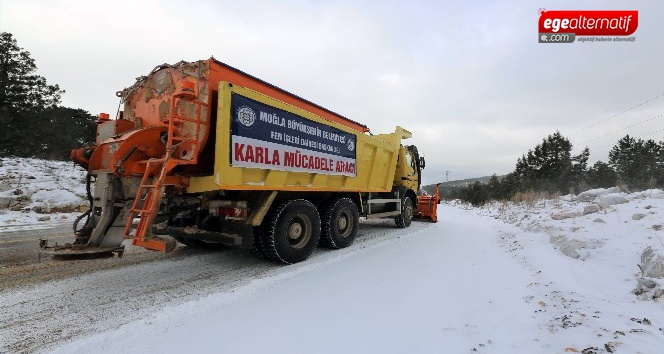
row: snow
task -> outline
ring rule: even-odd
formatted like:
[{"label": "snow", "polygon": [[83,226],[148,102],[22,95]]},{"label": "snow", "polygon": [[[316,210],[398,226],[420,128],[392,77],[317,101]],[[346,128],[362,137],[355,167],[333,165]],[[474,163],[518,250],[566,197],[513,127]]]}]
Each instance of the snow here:
[{"label": "snow", "polygon": [[86,171],[70,162],[58,161],[48,161],[35,159],[0,158],[0,226],[31,224],[45,221],[64,220],[72,220],[81,213],[77,211],[82,206],[87,206],[85,183]]},{"label": "snow", "polygon": [[[528,272],[507,256],[492,242],[478,242],[470,249],[466,237],[448,238],[433,226],[428,228],[357,251],[344,257],[338,257],[253,282],[230,293],[214,294],[195,302],[167,308],[147,319],[130,324],[121,329],[73,343],[54,352],[81,353],[89,351],[115,351],[129,353],[156,352],[215,352],[220,348],[228,352],[254,352],[269,351],[274,353],[311,352],[324,353],[357,352],[395,353],[412,352],[421,353],[447,351],[452,353],[467,351],[478,344],[471,333],[478,335],[484,343],[490,341],[495,348],[513,349],[528,343],[532,335],[520,337],[523,332],[538,332],[531,319],[512,326],[503,326],[504,317],[492,315],[504,308],[514,309],[510,315],[528,319],[531,310],[524,304],[519,290],[527,286]],[[459,236],[490,227],[491,221],[486,219],[482,225],[470,225],[462,220],[448,223],[445,227]],[[517,275],[521,282],[508,285],[510,279]],[[491,239],[486,235],[477,235],[477,241]],[[495,260],[488,266],[482,259]],[[143,335],[147,329],[151,336]]]},{"label": "snow", "polygon": [[577,196],[578,200],[587,202],[592,201],[598,197],[601,196],[611,193],[617,193],[621,192],[619,188],[617,187],[607,189],[601,188],[588,190],[581,193]]},{"label": "snow", "polygon": [[[290,266],[276,266],[234,286],[204,292],[193,283],[177,281],[179,293],[206,294],[187,298],[182,302],[165,302],[160,309],[115,326],[107,326],[93,334],[59,343],[59,347],[43,349],[53,353],[119,352],[126,353],[239,352],[306,353],[562,353],[664,353],[664,279],[659,277],[664,261],[664,191],[657,189],[625,194],[614,188],[528,203],[496,202],[477,208],[455,201],[439,205],[439,223],[417,223],[409,229],[395,231],[365,242],[361,239],[375,232],[365,227],[356,244],[344,250],[316,252],[308,261]],[[60,296],[63,289],[49,282],[29,290]],[[62,198],[51,198],[35,189],[31,203],[52,203]],[[67,189],[75,195],[85,195],[83,190],[45,182],[53,191]],[[24,288],[3,293],[6,299],[25,298]],[[392,227],[388,221],[362,221],[377,227]],[[167,271],[160,278],[175,276]],[[87,276],[75,280],[82,285]],[[114,269],[115,274],[130,269]],[[117,303],[120,314],[124,303]],[[0,339],[6,334],[0,328]]]}]

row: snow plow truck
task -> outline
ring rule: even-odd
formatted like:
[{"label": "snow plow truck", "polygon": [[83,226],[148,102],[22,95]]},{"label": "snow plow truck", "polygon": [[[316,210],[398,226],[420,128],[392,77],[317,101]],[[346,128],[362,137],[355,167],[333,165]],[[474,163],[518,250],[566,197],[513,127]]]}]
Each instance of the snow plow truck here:
[{"label": "snow plow truck", "polygon": [[99,115],[95,145],[72,150],[71,159],[88,171],[87,190],[90,208],[74,222],[75,241],[64,245],[50,245],[47,240],[40,240],[42,253],[64,256],[124,252],[123,241],[129,238],[134,245],[165,252],[173,251],[177,242],[194,247],[237,246],[250,249],[259,257],[286,264],[304,261],[318,245],[341,249],[352,244],[358,232],[359,218],[393,218],[397,228],[409,227],[416,210],[424,160],[415,146],[401,143],[413,134],[398,126],[393,133],[372,135],[368,127],[214,59],[205,60],[159,65],[128,88],[118,92],[122,106],[114,119],[103,113]]}]

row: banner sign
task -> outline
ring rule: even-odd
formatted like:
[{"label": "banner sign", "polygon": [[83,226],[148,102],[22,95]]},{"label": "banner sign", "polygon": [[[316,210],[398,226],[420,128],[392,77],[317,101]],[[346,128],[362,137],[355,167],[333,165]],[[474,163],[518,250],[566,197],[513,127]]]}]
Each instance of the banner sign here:
[{"label": "banner sign", "polygon": [[356,135],[305,118],[234,93],[231,95],[231,165],[235,167],[247,167],[299,172],[307,172],[334,175],[356,176]]}]

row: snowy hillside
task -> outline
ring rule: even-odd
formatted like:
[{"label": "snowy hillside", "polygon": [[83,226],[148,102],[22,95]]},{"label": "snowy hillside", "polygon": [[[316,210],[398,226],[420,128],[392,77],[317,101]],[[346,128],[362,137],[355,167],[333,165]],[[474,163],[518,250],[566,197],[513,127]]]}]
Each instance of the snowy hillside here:
[{"label": "snowy hillside", "polygon": [[604,293],[615,293],[615,279],[629,279],[631,275],[638,273],[636,279],[639,285],[635,291],[641,300],[652,300],[664,302],[664,289],[662,289],[664,274],[664,191],[657,189],[625,194],[616,187],[609,189],[597,189],[584,192],[577,196],[569,195],[553,200],[544,200],[532,203],[493,203],[473,211],[480,214],[493,217],[514,225],[525,231],[541,233],[548,237],[552,246],[566,256],[573,259],[580,260],[579,267],[588,271],[592,281]]},{"label": "snowy hillside", "polygon": [[65,222],[80,214],[79,209],[87,206],[85,186],[85,171],[71,162],[57,161],[50,161],[35,159],[0,158],[0,227],[8,225],[23,224],[60,220]]},{"label": "snowy hillside", "polygon": [[[617,189],[603,189],[529,203],[493,203],[478,209],[456,202],[439,205],[439,223],[415,222],[408,230],[395,229],[391,220],[362,221],[357,242],[349,248],[335,251],[321,249],[305,262],[285,267],[252,259],[248,253],[230,250],[210,254],[181,253],[176,257],[92,272],[74,278],[0,290],[0,352],[34,352],[29,343],[41,343],[38,351],[61,353],[117,352],[122,353],[217,353],[221,352],[324,353],[663,353],[664,339],[664,190],[622,193]],[[0,207],[0,224],[24,222],[47,223],[72,221],[76,213],[43,214],[45,206],[59,211],[85,203],[83,173],[67,164],[2,159],[2,198],[17,207]],[[17,186],[17,175],[28,182]],[[35,221],[50,214],[50,221]],[[25,196],[17,205],[17,195]]]}]

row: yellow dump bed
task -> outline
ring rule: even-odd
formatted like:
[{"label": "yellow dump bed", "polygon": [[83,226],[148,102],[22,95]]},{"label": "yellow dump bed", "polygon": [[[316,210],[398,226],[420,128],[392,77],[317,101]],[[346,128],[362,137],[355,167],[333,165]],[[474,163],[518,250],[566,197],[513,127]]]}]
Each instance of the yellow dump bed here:
[{"label": "yellow dump bed", "polygon": [[392,134],[368,135],[339,124],[325,120],[312,113],[249,89],[225,82],[219,84],[215,140],[207,143],[215,145],[214,170],[213,176],[191,177],[187,192],[194,193],[215,190],[255,190],[385,192],[391,191],[395,173],[401,140],[411,137],[411,133],[399,126]]}]

